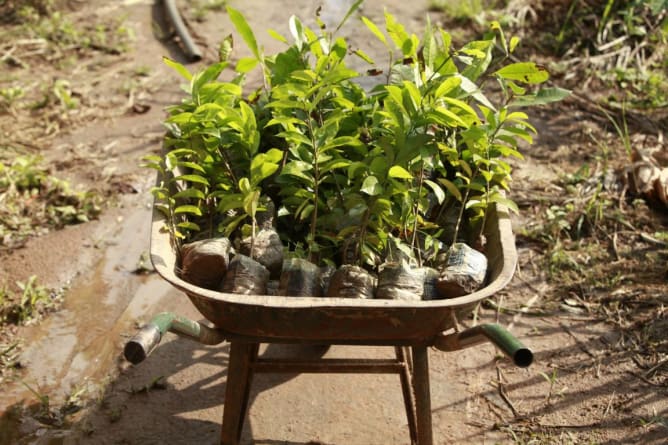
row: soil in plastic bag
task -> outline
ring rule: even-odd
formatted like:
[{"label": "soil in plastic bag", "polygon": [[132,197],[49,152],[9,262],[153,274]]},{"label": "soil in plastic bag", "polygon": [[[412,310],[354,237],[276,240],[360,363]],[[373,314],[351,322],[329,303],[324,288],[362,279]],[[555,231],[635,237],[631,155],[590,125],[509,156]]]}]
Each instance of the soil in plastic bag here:
[{"label": "soil in plastic bag", "polygon": [[263,295],[267,293],[267,284],[269,280],[269,271],[263,265],[247,256],[238,254],[230,261],[225,278],[220,288],[222,292],[249,295]]},{"label": "soil in plastic bag", "polygon": [[379,272],[378,283],[376,294],[376,298],[383,299],[421,301],[424,288],[424,275],[421,269],[411,267],[405,261],[395,263],[385,263]]},{"label": "soil in plastic bag", "polygon": [[257,232],[253,245],[253,251],[251,256],[251,238],[248,237],[242,240],[239,246],[239,253],[253,258],[268,269],[272,278],[277,278],[280,276],[283,262],[283,245],[277,232],[272,228],[262,229]]},{"label": "soil in plastic bag", "polygon": [[315,264],[304,259],[296,258],[291,258],[284,262],[277,293],[286,296],[319,297],[322,295],[322,291],[320,281],[320,268]]},{"label": "soil in plastic bag", "polygon": [[481,287],[484,283],[487,270],[487,259],[484,254],[473,249],[464,243],[455,243],[450,247],[445,264],[440,274],[437,284],[439,298],[454,298],[472,293]]},{"label": "soil in plastic bag", "polygon": [[213,290],[217,290],[225,276],[229,265],[229,257],[231,246],[229,239],[225,238],[217,238],[197,241],[183,245],[180,252],[181,258],[181,266],[180,277],[186,281],[202,288]]},{"label": "soil in plastic bag", "polygon": [[331,278],[336,271],[336,267],[329,265],[324,266],[320,267],[320,273],[319,278],[320,286],[322,291],[322,295],[327,295],[327,293],[331,279]]},{"label": "soil in plastic bag", "polygon": [[437,283],[440,275],[439,271],[433,268],[427,267],[422,267],[421,270],[424,280],[422,299],[425,300],[433,300],[439,298],[439,293],[437,287]]},{"label": "soil in plastic bag", "polygon": [[370,299],[374,297],[375,289],[377,282],[377,278],[363,268],[353,265],[347,264],[339,267],[331,277],[327,293],[327,297],[334,298],[353,298]]}]

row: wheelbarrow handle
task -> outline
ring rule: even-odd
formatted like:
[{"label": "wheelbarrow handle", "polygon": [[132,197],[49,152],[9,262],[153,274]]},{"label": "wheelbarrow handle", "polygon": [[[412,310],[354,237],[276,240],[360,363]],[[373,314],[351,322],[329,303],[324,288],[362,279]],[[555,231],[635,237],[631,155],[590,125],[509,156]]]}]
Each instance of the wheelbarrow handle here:
[{"label": "wheelbarrow handle", "polygon": [[134,364],[142,362],[157,346],[160,342],[164,334],[168,331],[176,334],[180,336],[186,337],[206,345],[214,345],[225,341],[225,337],[221,331],[209,327],[199,322],[168,312],[165,312],[157,315],[147,324],[130,340],[126,344],[124,348],[124,355],[127,360]]},{"label": "wheelbarrow handle", "polygon": [[512,359],[515,364],[520,367],[529,367],[533,360],[533,354],[531,350],[525,347],[522,343],[503,327],[497,324],[482,324],[462,331],[449,334],[443,334],[439,335],[434,339],[433,346],[442,351],[456,351],[489,341],[502,351],[507,356]]}]

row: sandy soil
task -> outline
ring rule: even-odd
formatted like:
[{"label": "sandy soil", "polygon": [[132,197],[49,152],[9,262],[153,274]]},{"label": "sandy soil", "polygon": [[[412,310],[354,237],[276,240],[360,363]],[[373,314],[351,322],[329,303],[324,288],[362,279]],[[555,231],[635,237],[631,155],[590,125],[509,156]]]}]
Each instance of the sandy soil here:
[{"label": "sandy soil", "polygon": [[[62,309],[35,326],[21,327],[16,334],[24,340],[20,379],[4,383],[0,399],[0,444],[169,444],[219,443],[229,345],[206,347],[170,334],[144,363],[132,367],[120,357],[123,343],[156,312],[169,310],[200,321],[201,317],[187,299],[154,275],[134,274],[139,257],[148,250],[152,174],[138,167],[141,156],[159,148],[164,107],[180,98],[176,76],[160,62],[163,54],[182,61],[182,54],[172,40],[159,40],[151,31],[151,22],[160,18],[160,10],[151,1],[95,2],[85,5],[79,14],[93,13],[98,17],[126,15],[137,36],[132,50],[105,66],[108,92],[140,65],[149,65],[152,74],[135,96],[113,98],[123,112],[61,132],[44,153],[68,179],[113,191],[114,205],[97,221],[72,227],[30,241],[26,247],[4,257],[0,279],[23,280],[36,273],[50,287],[68,286]],[[489,344],[455,353],[429,351],[434,443],[545,443],[664,444],[668,435],[668,403],[665,372],[648,373],[637,364],[643,359],[629,348],[625,330],[597,316],[581,303],[562,304],[570,295],[547,283],[545,272],[536,262],[541,248],[518,239],[520,263],[512,283],[492,303],[481,306],[477,322],[499,321],[535,352],[535,363],[528,369],[516,369]],[[260,375],[254,380],[248,417],[242,436],[243,444],[368,444],[410,444],[399,382],[394,375],[296,375]],[[541,111],[541,135],[515,176],[518,196],[553,192],[549,183],[565,171],[575,171],[592,150],[591,140],[581,137],[572,145],[563,145],[563,136],[601,126],[572,104],[558,109]],[[230,2],[243,11],[255,29],[285,29],[288,16],[295,13],[308,20],[316,6],[309,1]],[[210,12],[205,22],[194,24],[194,36],[209,61],[215,58],[217,42],[232,30],[224,12]],[[409,28],[422,29],[427,2],[382,2]],[[326,353],[327,357],[391,357],[391,348],[335,346]],[[48,398],[54,413],[69,401],[84,409],[58,418],[40,416],[36,397],[21,381]],[[270,345],[262,348],[261,354],[309,357],[323,352],[309,347]],[[647,329],[657,331],[658,343],[665,342],[665,320],[655,308],[662,325],[648,323]],[[382,18],[382,5],[370,2],[363,12],[372,19]],[[666,284],[659,280],[644,289],[666,297]],[[531,218],[530,212],[513,220],[518,233]],[[128,100],[151,107],[139,113],[128,111]],[[342,2],[324,1],[324,18]],[[563,112],[579,117],[564,127]],[[276,43],[261,36],[268,52]],[[100,84],[94,94],[103,95],[106,87]],[[362,40],[353,28],[344,30]]]}]

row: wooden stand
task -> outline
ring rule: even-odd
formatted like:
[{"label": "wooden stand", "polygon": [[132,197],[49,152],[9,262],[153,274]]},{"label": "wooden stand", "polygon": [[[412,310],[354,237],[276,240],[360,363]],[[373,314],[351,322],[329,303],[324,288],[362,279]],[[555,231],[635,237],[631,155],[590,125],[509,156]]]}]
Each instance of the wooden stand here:
[{"label": "wooden stand", "polygon": [[249,396],[254,373],[373,373],[377,374],[396,373],[400,378],[411,442],[412,445],[433,445],[431,417],[431,407],[429,377],[428,352],[426,346],[395,346],[396,359],[318,359],[310,360],[267,358],[258,357],[260,343],[237,341],[231,341],[221,437],[221,445],[239,445],[244,422],[247,413]]}]

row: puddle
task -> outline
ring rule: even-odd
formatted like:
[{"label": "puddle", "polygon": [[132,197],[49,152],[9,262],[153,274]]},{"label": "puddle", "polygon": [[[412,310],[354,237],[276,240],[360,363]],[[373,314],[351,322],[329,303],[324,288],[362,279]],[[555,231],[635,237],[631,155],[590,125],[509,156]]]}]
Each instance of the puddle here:
[{"label": "puddle", "polygon": [[[23,336],[25,347],[21,355],[21,364],[26,368],[21,379],[40,394],[47,394],[53,406],[63,403],[69,394],[85,385],[93,388],[100,387],[118,357],[125,335],[133,332],[135,322],[171,289],[158,275],[135,275],[133,269],[143,252],[148,251],[151,211],[146,208],[139,208],[127,214],[117,229],[104,240],[107,246],[102,257],[92,270],[76,278],[71,288],[66,291],[63,307],[36,326],[27,329]],[[15,384],[7,384],[0,405],[0,412],[11,406],[23,402],[30,404],[38,399],[18,380]]]}]

